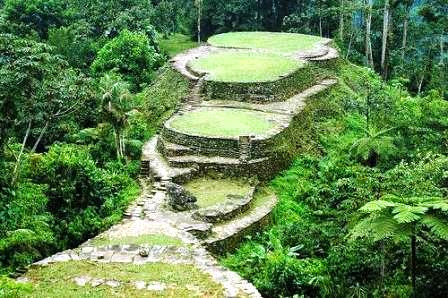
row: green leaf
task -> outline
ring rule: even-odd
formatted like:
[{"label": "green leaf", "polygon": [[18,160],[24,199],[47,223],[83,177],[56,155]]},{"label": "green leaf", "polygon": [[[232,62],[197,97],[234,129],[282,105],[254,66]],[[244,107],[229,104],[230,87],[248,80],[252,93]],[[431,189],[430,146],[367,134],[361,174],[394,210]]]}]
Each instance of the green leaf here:
[{"label": "green leaf", "polygon": [[433,234],[443,239],[448,240],[448,221],[437,217],[432,215],[425,215],[422,220],[422,223],[429,228]]},{"label": "green leaf", "polygon": [[399,223],[409,223],[417,221],[421,218],[421,215],[425,214],[428,210],[428,208],[423,206],[417,206],[399,205],[392,210],[392,213],[397,215],[394,216],[395,220]]},{"label": "green leaf", "polygon": [[363,212],[368,213],[379,211],[381,211],[389,207],[393,207],[397,205],[396,204],[392,202],[381,200],[375,200],[367,203],[362,207],[359,210]]}]

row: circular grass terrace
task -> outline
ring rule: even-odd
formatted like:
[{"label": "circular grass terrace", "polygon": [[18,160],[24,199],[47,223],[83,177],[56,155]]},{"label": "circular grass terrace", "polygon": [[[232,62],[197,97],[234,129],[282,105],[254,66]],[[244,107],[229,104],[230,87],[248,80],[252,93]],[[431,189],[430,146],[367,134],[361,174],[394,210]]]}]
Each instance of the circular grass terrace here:
[{"label": "circular grass terrace", "polygon": [[279,125],[272,117],[272,115],[262,112],[241,109],[225,108],[200,108],[184,114],[173,117],[170,123],[170,127],[180,132],[185,134],[215,137],[237,137],[247,135],[265,135],[275,129],[279,129]]},{"label": "circular grass terrace", "polygon": [[217,52],[211,53],[205,56],[190,62],[189,67],[195,72],[208,74],[207,80],[226,82],[239,82],[243,83],[256,82],[265,82],[274,81],[295,71],[304,66],[304,62],[278,54],[270,53],[264,53],[245,51],[224,50]]},{"label": "circular grass terrace", "polygon": [[300,34],[290,33],[266,32],[231,32],[216,35],[209,38],[208,43],[213,46],[217,47],[246,48],[257,49],[286,54],[291,54],[295,52],[311,50],[316,47],[319,42],[327,41],[326,39],[316,36]]}]

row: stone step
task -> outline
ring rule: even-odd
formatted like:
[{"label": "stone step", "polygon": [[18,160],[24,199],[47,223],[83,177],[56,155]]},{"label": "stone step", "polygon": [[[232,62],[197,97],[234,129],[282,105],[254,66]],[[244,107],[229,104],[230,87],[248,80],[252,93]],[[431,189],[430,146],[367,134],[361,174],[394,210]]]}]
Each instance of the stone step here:
[{"label": "stone step", "polygon": [[179,168],[171,166],[167,162],[163,157],[157,150],[157,145],[159,136],[156,135],[149,141],[145,144],[143,148],[142,161],[148,161],[150,166],[150,173],[156,180],[161,181],[166,181],[180,179],[178,180],[186,179],[193,176],[196,172],[195,168],[183,167]]},{"label": "stone step", "polygon": [[192,148],[185,146],[169,142],[165,140],[161,137],[160,136],[158,142],[157,146],[158,150],[164,154],[164,156],[181,156],[194,154],[194,150]]},{"label": "stone step", "polygon": [[325,61],[339,58],[339,54],[337,50],[333,48],[329,48],[329,51],[324,55],[317,57],[310,58],[309,60],[314,61]]},{"label": "stone step", "polygon": [[189,167],[193,167],[199,165],[207,165],[211,166],[216,165],[231,165],[235,166],[239,165],[239,159],[214,156],[214,157],[205,156],[191,155],[183,156],[169,157],[167,158],[169,165],[180,168]]},{"label": "stone step", "polygon": [[203,242],[209,251],[215,254],[221,254],[233,250],[242,240],[246,234],[260,230],[261,228],[269,223],[271,219],[270,215],[278,200],[275,194],[270,193],[253,200],[253,204],[250,209],[231,220],[215,225],[212,229],[212,235]]}]

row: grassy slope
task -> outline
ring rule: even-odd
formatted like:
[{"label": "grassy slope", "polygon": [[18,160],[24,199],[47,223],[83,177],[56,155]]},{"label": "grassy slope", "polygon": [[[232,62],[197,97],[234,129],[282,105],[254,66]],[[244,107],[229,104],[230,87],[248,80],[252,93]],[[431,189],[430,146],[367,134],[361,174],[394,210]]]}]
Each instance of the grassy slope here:
[{"label": "grassy slope", "polygon": [[209,73],[212,80],[228,82],[256,82],[271,81],[277,79],[281,76],[289,73],[304,65],[302,62],[276,54],[229,52],[222,52],[220,53],[214,53],[199,59],[195,60],[191,63],[191,67],[196,71]]},{"label": "grassy slope", "polygon": [[176,107],[189,92],[190,84],[188,80],[178,72],[173,69],[170,65],[166,65],[159,71],[159,75],[152,85],[144,90],[138,95],[145,106],[145,115],[154,128],[167,120],[172,114]]},{"label": "grassy slope", "polygon": [[211,136],[221,136],[234,137],[242,135],[263,134],[275,127],[275,123],[268,120],[262,112],[257,112],[245,110],[212,108],[202,108],[202,109],[190,112],[174,119],[171,123],[172,127],[183,132],[188,133]]},{"label": "grassy slope", "polygon": [[177,238],[162,234],[147,234],[139,236],[131,236],[116,238],[108,238],[104,237],[100,238],[96,238],[92,240],[91,244],[97,246],[127,245],[144,245],[142,244],[151,245],[174,246],[182,246],[185,244],[178,238]]},{"label": "grassy slope", "polygon": [[316,36],[298,34],[286,33],[258,32],[233,32],[231,33],[226,33],[213,36],[207,41],[212,45],[217,46],[245,48],[255,48],[273,51],[273,52],[286,53],[296,52],[297,51],[311,49],[319,41],[323,39]]},{"label": "grassy slope", "polygon": [[166,39],[162,39],[159,41],[161,49],[165,52],[171,57],[173,57],[178,54],[186,50],[193,48],[197,46],[197,43],[192,41],[190,37],[182,34],[176,34],[172,35]]},{"label": "grassy slope", "polygon": [[[93,263],[93,262],[72,261],[53,264],[52,266],[40,267],[27,273],[26,277],[33,281],[33,290],[29,293],[20,292],[20,297],[133,297],[222,297],[222,288],[213,282],[208,275],[200,272],[194,267],[190,265],[179,265],[156,263],[142,265]],[[82,287],[76,285],[73,278],[86,277],[101,279],[108,281],[117,281],[122,284],[115,288],[105,285],[93,286],[89,284]],[[138,291],[132,283],[137,281],[152,282],[162,282],[168,287],[159,293],[145,289]]]}]

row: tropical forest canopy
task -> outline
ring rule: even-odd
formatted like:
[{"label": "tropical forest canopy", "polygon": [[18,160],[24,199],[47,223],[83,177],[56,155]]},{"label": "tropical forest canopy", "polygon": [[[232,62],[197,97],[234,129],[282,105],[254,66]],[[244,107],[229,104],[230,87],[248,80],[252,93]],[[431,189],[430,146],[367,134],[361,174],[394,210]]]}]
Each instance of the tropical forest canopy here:
[{"label": "tropical forest canopy", "polygon": [[[423,297],[439,297],[448,291],[448,73],[448,4],[446,0],[294,0],[137,0],[125,1],[72,0],[0,0],[0,182],[0,274],[6,274],[61,250],[73,248],[119,221],[126,207],[140,193],[137,181],[142,146],[174,111],[189,88],[188,82],[179,78],[167,63],[170,57],[215,34],[233,31],[278,31],[316,35],[333,39],[342,59],[332,74],[339,78],[340,86],[331,93],[332,103],[318,106],[303,120],[303,135],[297,137],[303,145],[291,167],[271,182],[280,200],[271,226],[245,241],[236,252],[222,259],[222,263],[251,281],[264,296],[347,297],[408,297],[414,294]],[[15,286],[8,278],[0,277],[0,296]]]}]

